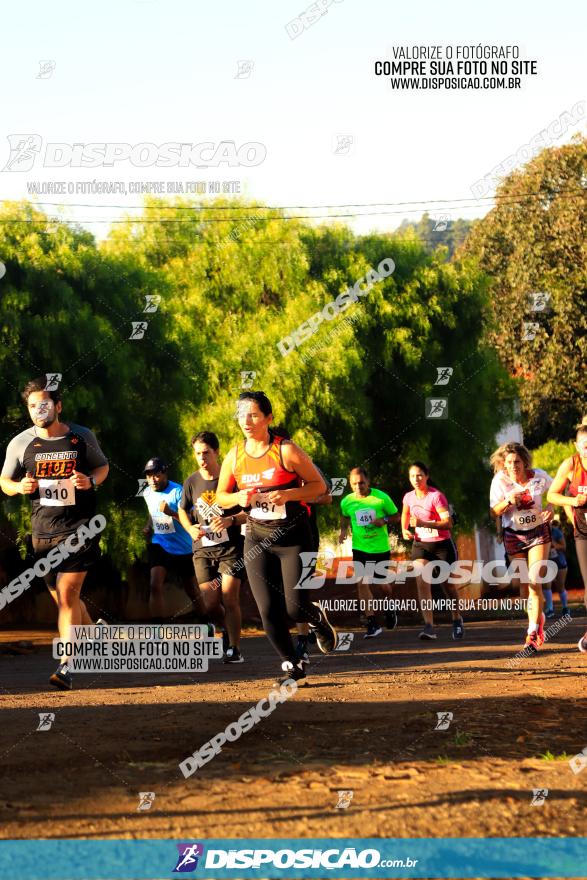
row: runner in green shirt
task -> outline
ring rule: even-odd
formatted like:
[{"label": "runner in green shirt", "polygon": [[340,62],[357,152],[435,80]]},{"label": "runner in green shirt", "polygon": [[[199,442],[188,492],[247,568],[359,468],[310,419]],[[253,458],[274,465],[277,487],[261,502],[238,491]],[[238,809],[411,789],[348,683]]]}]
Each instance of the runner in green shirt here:
[{"label": "runner in green shirt", "polygon": [[[363,564],[369,562],[374,563],[390,560],[389,537],[387,527],[388,522],[397,520],[398,509],[392,500],[386,493],[370,487],[369,475],[363,467],[352,468],[349,477],[349,483],[353,493],[346,496],[341,503],[341,529],[339,537],[339,544],[347,538],[349,524],[352,532],[352,545],[353,561]],[[372,604],[373,597],[370,586],[360,578],[357,583],[360,608],[366,610],[367,628],[364,638],[373,638],[381,633],[382,629],[377,623]],[[397,615],[393,609],[385,613],[388,628],[393,629],[397,624]]]}]

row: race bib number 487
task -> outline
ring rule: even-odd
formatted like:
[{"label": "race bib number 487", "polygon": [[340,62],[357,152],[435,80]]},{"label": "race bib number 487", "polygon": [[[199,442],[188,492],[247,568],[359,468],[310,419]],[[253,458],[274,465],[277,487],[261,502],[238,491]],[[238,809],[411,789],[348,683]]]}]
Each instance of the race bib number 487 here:
[{"label": "race bib number 487", "polygon": [[264,493],[257,493],[253,497],[250,516],[255,519],[262,520],[286,519],[286,509],[285,505],[278,505],[269,501]]}]

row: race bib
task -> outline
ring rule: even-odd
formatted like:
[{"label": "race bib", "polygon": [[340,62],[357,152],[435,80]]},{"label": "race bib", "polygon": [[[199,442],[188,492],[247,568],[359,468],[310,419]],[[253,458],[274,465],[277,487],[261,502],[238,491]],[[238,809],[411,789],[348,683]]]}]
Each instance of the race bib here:
[{"label": "race bib", "polygon": [[75,488],[71,479],[39,479],[39,488],[40,504],[43,506],[67,506],[75,504]]},{"label": "race bib", "polygon": [[359,526],[366,526],[371,524],[376,518],[376,510],[366,508],[355,511],[355,515],[356,521]]},{"label": "race bib", "polygon": [[542,524],[542,518],[540,513],[535,510],[528,510],[526,511],[517,511],[512,515],[513,527],[516,531],[527,531],[535,528]]},{"label": "race bib", "polygon": [[175,525],[174,520],[171,516],[163,515],[152,516],[153,528],[155,534],[162,535],[175,533]]},{"label": "race bib", "polygon": [[286,518],[286,509],[285,504],[279,505],[273,503],[267,500],[265,493],[256,493],[252,500],[250,516],[255,519],[260,520],[274,520]]},{"label": "race bib", "polygon": [[217,545],[228,541],[228,533],[226,529],[216,532],[210,531],[203,535],[202,534],[201,543],[202,547],[207,547]]},{"label": "race bib", "polygon": [[418,527],[416,530],[418,537],[424,540],[428,538],[434,538],[438,537],[438,530],[433,528]]}]

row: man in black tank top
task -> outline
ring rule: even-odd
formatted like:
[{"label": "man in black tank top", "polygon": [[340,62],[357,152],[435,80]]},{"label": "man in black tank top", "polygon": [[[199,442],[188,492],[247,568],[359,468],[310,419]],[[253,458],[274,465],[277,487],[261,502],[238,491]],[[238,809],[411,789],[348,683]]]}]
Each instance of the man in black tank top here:
[{"label": "man in black tank top", "polygon": [[[69,642],[69,625],[89,624],[93,622],[80,596],[82,585],[88,570],[99,556],[99,536],[87,537],[88,525],[96,513],[95,489],[107,478],[109,466],[94,434],[88,429],[70,422],[61,422],[62,403],[59,390],[47,390],[45,376],[28,382],[22,396],[34,425],[13,438],[8,446],[0,480],[0,487],[8,495],[24,494],[33,502],[31,516],[33,549],[37,559],[52,557],[51,570],[45,576],[46,583],[58,607],[58,627],[62,641]],[[49,681],[53,686],[63,689],[71,689],[71,677],[66,664],[61,664]],[[55,548],[61,545],[63,552],[55,554]]]}]

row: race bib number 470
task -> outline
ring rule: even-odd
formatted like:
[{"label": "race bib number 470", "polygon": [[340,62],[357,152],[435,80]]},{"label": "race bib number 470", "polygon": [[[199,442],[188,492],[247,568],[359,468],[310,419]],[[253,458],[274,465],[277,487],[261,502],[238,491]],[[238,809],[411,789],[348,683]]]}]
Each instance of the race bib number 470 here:
[{"label": "race bib number 470", "polygon": [[75,488],[71,479],[61,479],[57,480],[51,479],[39,479],[39,490],[40,504],[43,506],[66,506],[75,504]]}]

